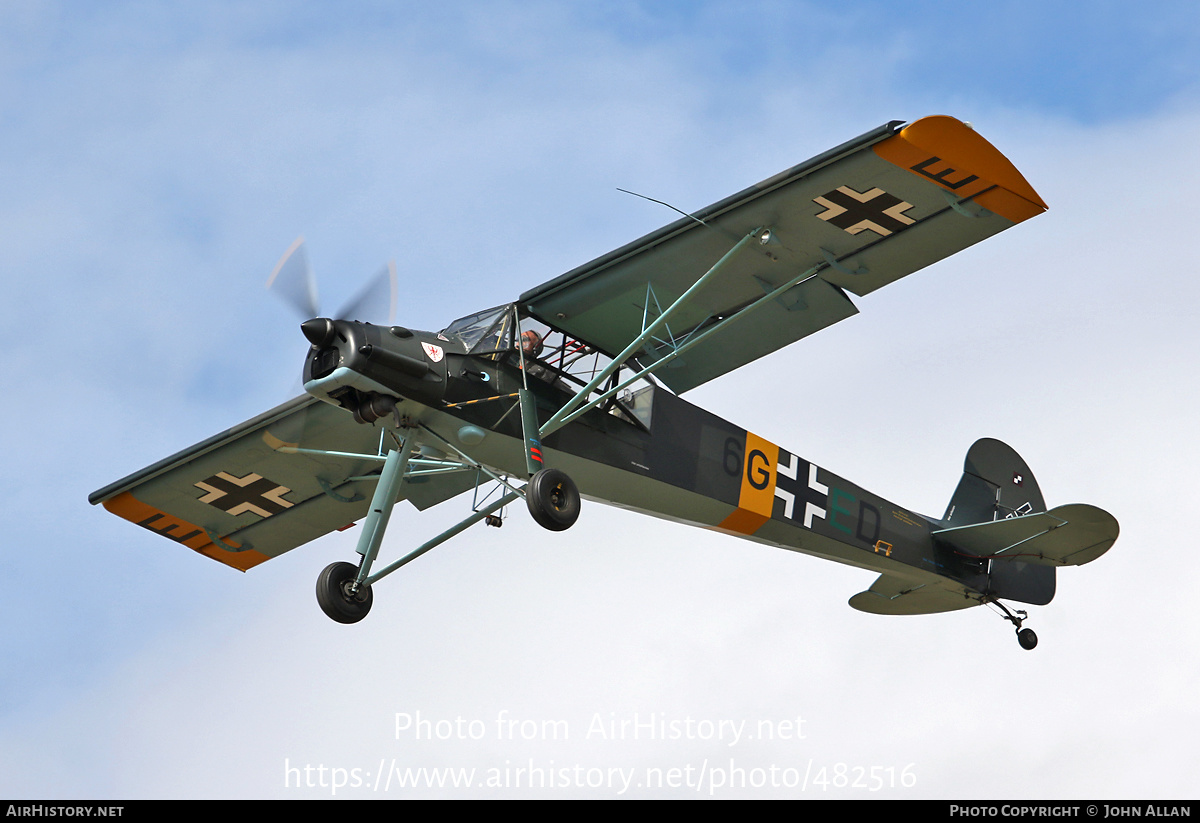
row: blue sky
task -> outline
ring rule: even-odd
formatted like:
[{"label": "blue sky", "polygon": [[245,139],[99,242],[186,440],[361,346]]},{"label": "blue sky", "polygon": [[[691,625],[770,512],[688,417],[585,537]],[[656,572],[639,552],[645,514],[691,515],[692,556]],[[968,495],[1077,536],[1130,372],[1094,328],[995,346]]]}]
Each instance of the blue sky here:
[{"label": "blue sky", "polygon": [[[351,14],[319,4],[29,3],[0,8],[0,269],[10,332],[2,536],[10,583],[0,640],[0,795],[50,797],[295,797],[330,793],[284,786],[285,762],[375,770],[383,758],[410,765],[490,768],[527,759],[610,768],[695,765],[715,756],[751,763],[913,767],[919,782],[882,793],[900,797],[1176,797],[1195,794],[1188,754],[1174,747],[1195,733],[1196,621],[1175,584],[1198,570],[1186,547],[1193,498],[1197,255],[1191,242],[1200,129],[1199,25],[1189,4],[1048,3],[466,4],[355,4]],[[319,614],[311,590],[320,568],[353,552],[344,537],[328,537],[242,577],[87,505],[87,493],[290,397],[304,348],[292,316],[262,289],[273,264],[297,235],[305,234],[325,306],[337,306],[390,258],[401,273],[400,323],[429,328],[495,304],[674,219],[670,211],[615,191],[627,187],[688,209],[702,206],[882,123],[941,112],[968,120],[1014,160],[1051,206],[1049,214],[870,297],[861,316],[695,392],[692,400],[906,506],[939,515],[975,437],[1005,438],[1031,462],[1050,503],[1089,501],[1115,512],[1124,536],[1103,561],[1060,577],[1059,597],[1034,615],[1043,646],[1024,656],[1004,623],[982,611],[895,621],[851,612],[844,600],[871,583],[867,573],[593,506],[567,538],[551,539],[517,515],[499,532],[466,535],[380,584],[371,618],[347,632]],[[395,714],[432,717],[568,719],[581,732],[597,716],[811,721],[804,741],[711,748],[710,741],[507,741],[415,741],[394,735]],[[461,515],[451,504],[428,513],[397,512],[396,556],[408,534],[432,535]],[[608,786],[533,793],[611,797]],[[793,796],[765,787],[717,796]],[[695,792],[643,789],[640,796],[694,796]],[[514,789],[468,792],[468,796],[524,796]]]}]

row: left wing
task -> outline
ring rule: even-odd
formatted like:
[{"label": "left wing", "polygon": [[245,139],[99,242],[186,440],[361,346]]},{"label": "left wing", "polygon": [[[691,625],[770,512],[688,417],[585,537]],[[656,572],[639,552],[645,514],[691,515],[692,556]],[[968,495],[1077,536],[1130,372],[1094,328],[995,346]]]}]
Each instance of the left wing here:
[{"label": "left wing", "polygon": [[[631,356],[643,368],[690,342],[692,346],[655,375],[676,392],[683,392],[858,312],[845,292],[863,295],[1044,211],[1047,207],[1017,169],[971,127],[947,116],[927,117],[904,128],[894,121],[676,222],[523,294],[519,300],[527,313],[610,356],[616,356],[743,237],[759,229],[769,229],[769,241],[752,243],[672,314],[666,328]],[[698,336],[724,321],[725,325],[699,343]]]},{"label": "left wing", "polygon": [[[304,395],[93,493],[89,501],[141,526],[235,568],[245,570],[332,531],[345,528],[366,515],[382,461],[367,459],[379,450],[381,429],[357,424],[343,409]],[[401,487],[401,495],[422,510],[473,487],[472,471],[408,478]],[[288,451],[292,449],[335,452],[345,456]]]}]

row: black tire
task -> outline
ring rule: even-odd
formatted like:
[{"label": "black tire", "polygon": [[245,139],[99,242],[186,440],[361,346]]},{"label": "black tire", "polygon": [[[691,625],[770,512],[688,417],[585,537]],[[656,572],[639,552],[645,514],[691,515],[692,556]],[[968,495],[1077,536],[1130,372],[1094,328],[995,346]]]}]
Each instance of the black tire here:
[{"label": "black tire", "polygon": [[1038,639],[1034,631],[1028,628],[1017,631],[1018,641],[1022,648],[1026,650],[1031,650],[1037,646]]},{"label": "black tire", "polygon": [[354,564],[339,561],[328,566],[319,575],[316,586],[317,600],[324,613],[334,621],[345,624],[355,623],[363,619],[370,610],[372,603],[372,593],[370,585],[362,585],[354,594],[350,594],[350,586],[358,576],[358,569]]},{"label": "black tire", "polygon": [[554,531],[562,531],[571,527],[578,520],[581,504],[578,489],[568,475],[560,470],[549,468],[545,468],[536,473],[530,480],[526,488],[526,500],[529,511],[536,522],[544,528]]}]

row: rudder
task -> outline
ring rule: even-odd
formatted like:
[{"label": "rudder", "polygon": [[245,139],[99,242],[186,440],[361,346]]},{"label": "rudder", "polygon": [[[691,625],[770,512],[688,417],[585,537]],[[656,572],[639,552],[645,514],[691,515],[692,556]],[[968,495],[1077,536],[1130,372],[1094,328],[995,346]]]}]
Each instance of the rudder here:
[{"label": "rudder", "polygon": [[[1029,466],[1015,450],[1001,441],[984,437],[973,444],[966,455],[963,474],[943,517],[944,529],[990,522],[1047,511],[1040,488]],[[993,597],[1014,600],[1039,605],[1047,604],[1054,596],[1056,585],[1054,568],[1012,560],[988,563],[988,594]]]}]

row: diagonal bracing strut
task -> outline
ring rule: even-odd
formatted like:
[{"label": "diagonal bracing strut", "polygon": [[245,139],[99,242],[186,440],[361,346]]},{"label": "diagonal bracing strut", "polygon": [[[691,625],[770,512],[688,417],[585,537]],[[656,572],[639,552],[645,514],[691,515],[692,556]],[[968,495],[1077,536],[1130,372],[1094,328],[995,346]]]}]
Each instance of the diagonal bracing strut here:
[{"label": "diagonal bracing strut", "polygon": [[770,229],[758,229],[744,237],[703,276],[667,309],[589,383],[579,391],[541,427],[539,435],[543,438],[581,416],[591,409],[616,395],[627,386],[653,373],[734,321],[772,301],[799,284],[817,275],[828,264],[820,264],[804,271],[735,312],[727,316],[700,334],[687,339],[672,351],[650,365],[634,371],[632,375],[595,398],[589,399],[590,393],[612,374],[618,371],[637,350],[666,323],[667,319],[689,300],[697,289],[727,264],[729,260],[751,240],[757,240],[761,243],[768,242]]},{"label": "diagonal bracing strut", "polygon": [[585,410],[593,404],[586,403],[589,394],[622,367],[626,361],[638,351],[646,341],[654,337],[678,309],[690,302],[696,293],[723,269],[747,245],[754,239],[762,242],[768,231],[760,228],[743,237],[719,260],[649,325],[619,354],[542,426],[540,432],[543,437],[569,422],[567,418],[577,410]]}]

